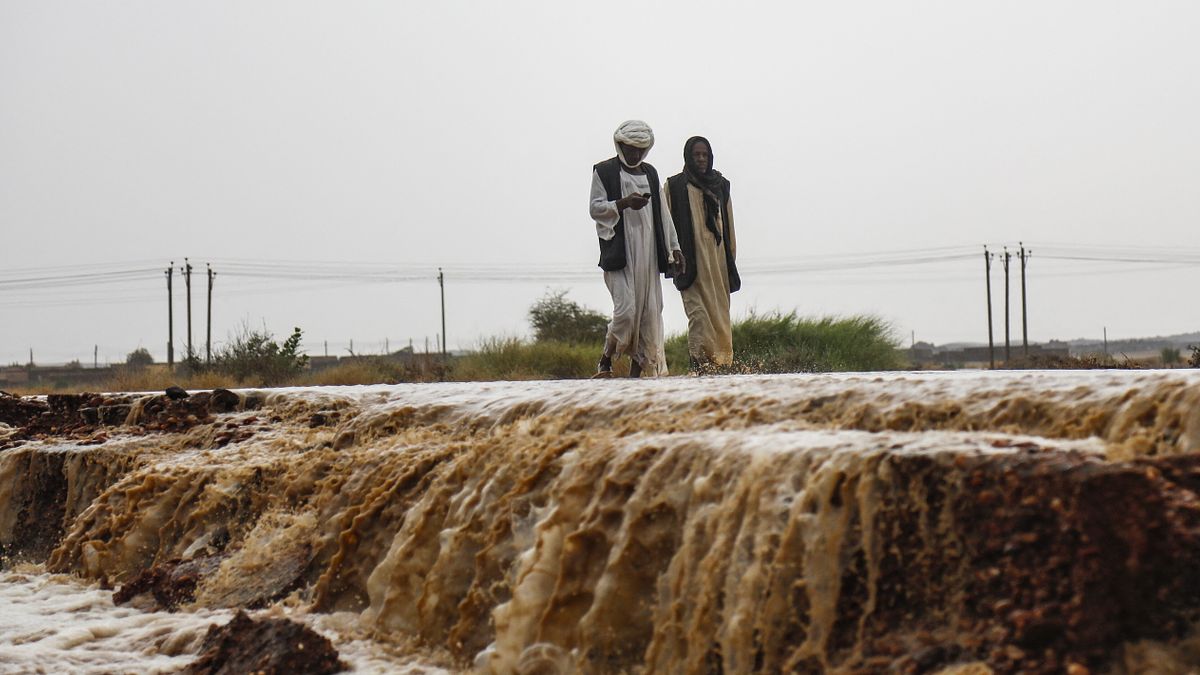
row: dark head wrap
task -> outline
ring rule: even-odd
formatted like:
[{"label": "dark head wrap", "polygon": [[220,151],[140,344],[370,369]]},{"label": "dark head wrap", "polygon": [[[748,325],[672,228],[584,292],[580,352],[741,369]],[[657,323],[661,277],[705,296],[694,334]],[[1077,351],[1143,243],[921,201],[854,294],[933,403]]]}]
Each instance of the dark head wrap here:
[{"label": "dark head wrap", "polygon": [[[717,214],[722,212],[725,179],[722,174],[714,169],[714,158],[711,144],[705,137],[695,136],[688,139],[685,144],[684,155],[684,171],[690,184],[700,188],[704,194],[705,216],[705,226],[715,237],[718,244],[722,242],[722,234],[717,225]],[[692,156],[693,146],[702,142],[709,148],[709,166],[702,172],[696,165]]]}]

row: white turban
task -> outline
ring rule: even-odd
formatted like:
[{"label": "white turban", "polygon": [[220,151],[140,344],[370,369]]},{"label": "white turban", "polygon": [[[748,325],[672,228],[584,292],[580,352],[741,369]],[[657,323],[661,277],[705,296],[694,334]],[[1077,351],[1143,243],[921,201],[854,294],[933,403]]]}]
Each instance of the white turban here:
[{"label": "white turban", "polygon": [[[621,124],[614,133],[614,144],[622,143],[634,147],[648,150],[654,145],[654,137],[652,129],[644,122],[640,120],[628,120]],[[622,163],[634,168],[625,162],[625,158],[618,145],[617,153]]]},{"label": "white turban", "polygon": [[653,146],[654,142],[653,130],[644,122],[640,120],[629,120],[622,123],[614,133],[614,141],[635,147],[648,150]]}]

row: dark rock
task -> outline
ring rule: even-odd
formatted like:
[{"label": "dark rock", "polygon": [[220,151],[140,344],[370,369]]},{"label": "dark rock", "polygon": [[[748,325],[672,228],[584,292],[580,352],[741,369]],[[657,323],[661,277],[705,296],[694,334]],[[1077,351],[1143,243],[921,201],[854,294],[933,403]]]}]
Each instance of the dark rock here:
[{"label": "dark rock", "polygon": [[181,400],[189,397],[188,392],[179,386],[170,386],[165,391],[166,396],[172,400]]},{"label": "dark rock", "polygon": [[111,426],[115,426],[124,424],[131,410],[131,404],[123,404],[119,405],[113,405],[101,406],[97,410],[100,423]]},{"label": "dark rock", "polygon": [[212,390],[209,400],[209,408],[211,412],[218,413],[225,413],[230,412],[236,409],[240,403],[240,397],[235,393],[227,389],[220,388]]},{"label": "dark rock", "polygon": [[62,414],[69,414],[75,412],[81,407],[85,407],[88,401],[92,399],[95,394],[51,394],[47,396],[47,404],[51,412]]},{"label": "dark rock", "polygon": [[255,620],[240,611],[225,626],[211,626],[205,637],[200,657],[181,672],[187,675],[218,675],[248,673],[267,675],[293,675],[299,673],[322,675],[340,672],[346,668],[333,645],[328,639],[303,625],[286,619],[278,618]]},{"label": "dark rock", "polygon": [[195,588],[202,579],[216,570],[223,557],[215,555],[184,561],[177,559],[165,562],[142,571],[137,577],[125,584],[113,594],[113,604],[124,604],[144,593],[151,593],[160,608],[172,611],[194,599]]},{"label": "dark rock", "polygon": [[314,428],[328,425],[336,423],[339,413],[335,411],[319,411],[311,415],[309,422],[309,427]]},{"label": "dark rock", "polygon": [[243,409],[248,410],[256,410],[262,408],[265,403],[265,396],[259,392],[251,392],[246,394],[243,403]]}]

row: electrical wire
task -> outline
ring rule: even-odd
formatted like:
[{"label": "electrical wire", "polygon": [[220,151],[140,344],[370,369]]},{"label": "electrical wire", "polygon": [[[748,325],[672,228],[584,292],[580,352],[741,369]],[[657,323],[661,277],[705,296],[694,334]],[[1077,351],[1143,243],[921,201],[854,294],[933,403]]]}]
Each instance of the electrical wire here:
[{"label": "electrical wire", "polygon": [[[449,263],[436,268],[425,263],[362,261],[215,258],[207,262],[222,280],[217,283],[222,297],[278,294],[326,289],[361,285],[436,282],[438,269],[458,283],[559,283],[596,279],[596,270],[571,263],[517,262],[505,264]],[[161,298],[160,292],[149,293],[149,287],[182,270],[182,266],[152,267],[147,259],[134,261],[0,269],[0,308],[53,307],[150,302]],[[971,279],[965,275],[905,276],[905,268],[957,265],[976,259],[981,252],[976,246],[950,245],[885,251],[762,257],[740,261],[739,268],[747,276],[799,276],[821,274],[823,283],[956,283]],[[1038,277],[1106,275],[1191,268],[1200,265],[1200,248],[1117,246],[1047,243],[1024,246],[1031,259],[1083,264],[1083,269],[1039,269]],[[848,280],[835,278],[839,274],[892,268],[887,276],[867,275]],[[992,246],[989,253],[999,256],[1004,246]],[[196,263],[192,269],[204,280],[205,272]],[[1087,267],[1090,263],[1110,263],[1105,268]]]}]

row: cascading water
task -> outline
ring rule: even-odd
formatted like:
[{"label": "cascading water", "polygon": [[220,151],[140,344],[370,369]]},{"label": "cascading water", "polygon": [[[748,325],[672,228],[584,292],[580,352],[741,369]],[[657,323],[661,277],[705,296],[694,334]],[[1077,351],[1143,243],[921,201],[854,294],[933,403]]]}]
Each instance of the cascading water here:
[{"label": "cascading water", "polygon": [[750,376],[620,381],[440,384],[241,392],[237,400],[170,410],[160,397],[52,400],[74,426],[14,422],[52,417],[52,411],[11,412],[0,437],[0,523],[0,617],[26,615],[39,629],[0,619],[0,667],[146,672],[175,670],[195,658],[204,629],[241,609],[304,621],[332,639],[346,664],[364,672],[466,670],[495,673],[1062,672],[1189,672],[1193,622],[1200,608],[1200,420],[1200,372],[1061,372]]}]

